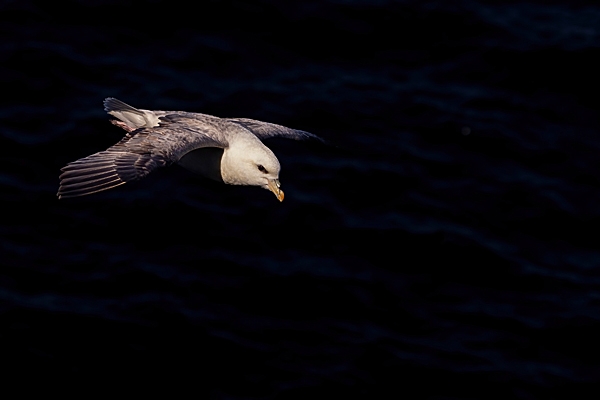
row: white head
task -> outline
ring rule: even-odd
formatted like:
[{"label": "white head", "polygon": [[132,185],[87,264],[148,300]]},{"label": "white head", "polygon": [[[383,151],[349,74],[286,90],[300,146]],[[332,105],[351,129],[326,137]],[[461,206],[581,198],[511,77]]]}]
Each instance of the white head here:
[{"label": "white head", "polygon": [[274,153],[259,140],[255,139],[246,141],[236,142],[236,146],[231,146],[225,150],[221,162],[221,172],[224,182],[228,184],[259,186],[264,188],[273,192],[280,201],[283,201],[284,194],[280,187],[279,178],[280,164]]}]

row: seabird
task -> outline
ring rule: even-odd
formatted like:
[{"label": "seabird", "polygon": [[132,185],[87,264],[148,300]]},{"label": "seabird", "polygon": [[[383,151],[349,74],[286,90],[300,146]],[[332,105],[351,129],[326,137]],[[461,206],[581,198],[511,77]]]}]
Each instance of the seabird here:
[{"label": "seabird", "polygon": [[314,134],[270,123],[244,118],[221,118],[204,114],[179,111],[153,111],[135,108],[117,99],[109,97],[104,100],[105,112],[118,119],[110,121],[128,132],[121,141],[105,150],[70,163],[61,169],[60,184],[57,196],[61,198],[83,196],[113,188],[134,180],[141,179],[157,168],[177,163],[187,169],[227,184],[259,186],[272,191],[279,201],[283,201],[284,195],[279,182],[280,163],[274,153],[260,140],[278,136],[297,140],[310,139],[323,140]]}]

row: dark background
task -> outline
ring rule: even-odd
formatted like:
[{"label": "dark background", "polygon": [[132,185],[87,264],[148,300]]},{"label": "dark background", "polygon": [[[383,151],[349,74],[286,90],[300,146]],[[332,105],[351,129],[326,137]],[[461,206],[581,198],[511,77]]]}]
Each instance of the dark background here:
[{"label": "dark background", "polygon": [[[321,397],[464,399],[524,399],[581,398],[599,389],[600,365],[599,136],[600,7],[576,1],[326,1],[207,1],[191,7],[174,1],[0,1],[0,354],[5,380],[49,378],[62,388],[85,381],[91,390],[118,382],[138,391],[189,387],[194,397],[220,399],[301,399]],[[263,189],[221,185],[174,166],[110,191],[78,199],[56,199],[60,167],[116,143],[124,132],[109,124],[101,100],[111,95],[139,108],[194,111],[225,117],[248,117],[309,131],[329,140],[332,146],[275,139],[266,143],[280,157],[284,203]]]}]

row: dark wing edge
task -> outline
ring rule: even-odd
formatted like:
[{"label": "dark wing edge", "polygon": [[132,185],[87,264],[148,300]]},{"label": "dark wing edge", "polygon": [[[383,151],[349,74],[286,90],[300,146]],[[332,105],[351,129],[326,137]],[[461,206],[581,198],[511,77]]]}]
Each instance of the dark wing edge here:
[{"label": "dark wing edge", "polygon": [[327,142],[320,137],[311,133],[305,131],[293,129],[281,125],[243,118],[226,118],[227,121],[237,123],[250,131],[260,139],[266,139],[274,137],[280,137],[298,140],[315,140],[325,144]]},{"label": "dark wing edge", "polygon": [[168,165],[168,161],[163,156],[147,152],[139,153],[128,151],[126,141],[130,139],[126,137],[119,143],[104,151],[96,153],[68,164],[61,169],[60,186],[57,195],[59,199],[87,195],[110,189],[131,181],[141,179],[157,168]]},{"label": "dark wing edge", "polygon": [[184,115],[173,114],[160,117],[161,125],[149,129],[141,128],[128,133],[121,141],[108,149],[91,155],[68,164],[61,169],[60,186],[57,195],[59,199],[63,198],[83,196],[110,189],[130,181],[141,179],[157,168],[163,167],[177,161],[188,152],[201,147],[218,147],[223,148],[229,145],[223,137],[217,137],[218,129],[205,123],[199,123],[194,119]]}]

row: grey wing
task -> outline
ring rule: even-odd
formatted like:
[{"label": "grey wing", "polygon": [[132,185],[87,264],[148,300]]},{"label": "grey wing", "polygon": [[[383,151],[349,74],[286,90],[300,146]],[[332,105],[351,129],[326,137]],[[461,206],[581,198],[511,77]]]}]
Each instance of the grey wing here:
[{"label": "grey wing", "polygon": [[183,123],[178,116],[166,116],[161,119],[161,126],[153,128],[145,128],[139,129],[127,135],[118,143],[104,151],[96,153],[68,164],[61,169],[59,190],[57,194],[59,198],[73,197],[87,195],[116,187],[130,181],[141,179],[157,168],[163,167],[177,161],[188,152],[201,147],[226,147],[226,143],[218,142],[202,132],[201,127],[190,127]]},{"label": "grey wing", "polygon": [[61,169],[60,186],[57,194],[58,198],[66,198],[87,195],[116,187],[130,181],[141,179],[157,168],[169,165],[170,161],[166,155],[156,151],[143,142],[149,135],[143,132],[135,134],[136,143],[131,144],[132,137],[127,136],[118,143],[104,151],[99,152],[70,163]]},{"label": "grey wing", "polygon": [[180,143],[177,147],[177,152],[180,157],[188,152],[201,147],[212,147],[225,148],[229,146],[226,133],[226,128],[223,124],[223,120],[219,118],[202,114],[192,113],[177,113],[163,116],[160,117],[160,127],[154,128],[158,130],[166,128],[176,133]]},{"label": "grey wing", "polygon": [[265,139],[273,137],[281,137],[298,140],[303,140],[310,139],[324,142],[324,140],[318,136],[308,132],[289,128],[281,125],[243,118],[226,118],[227,121],[237,123],[250,131],[260,139]]}]

